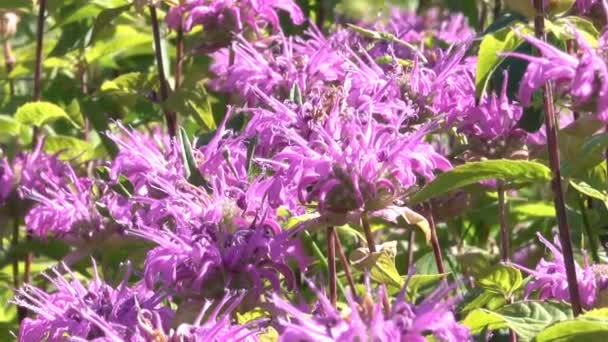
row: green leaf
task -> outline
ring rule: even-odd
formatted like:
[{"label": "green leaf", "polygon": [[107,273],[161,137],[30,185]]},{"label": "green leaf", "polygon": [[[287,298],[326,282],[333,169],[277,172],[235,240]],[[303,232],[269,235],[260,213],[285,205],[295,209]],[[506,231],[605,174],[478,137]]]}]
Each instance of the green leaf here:
[{"label": "green leaf", "polygon": [[84,127],[84,122],[83,115],[80,108],[80,105],[77,99],[73,99],[70,103],[66,108],[66,112],[71,120],[80,128]]},{"label": "green leaf", "polygon": [[528,201],[524,203],[513,203],[511,206],[511,212],[515,214],[520,215],[525,218],[540,218],[538,217],[547,218],[556,218],[555,208],[554,204],[549,202],[530,202]]},{"label": "green leaf", "polygon": [[137,72],[133,72],[124,74],[112,80],[103,82],[100,89],[103,94],[113,97],[117,100],[127,102],[132,104],[136,101],[138,97],[142,97],[146,96],[147,92],[151,89],[153,84],[151,79],[146,74]]},{"label": "green leaf", "polygon": [[129,10],[132,4],[128,4],[123,6],[112,8],[105,9],[101,11],[95,20],[93,27],[89,44],[91,44],[98,40],[100,35],[107,29],[112,27],[111,22],[125,12]]},{"label": "green leaf", "polygon": [[182,155],[184,163],[185,169],[185,176],[191,184],[198,186],[202,186],[208,190],[210,189],[208,184],[200,172],[198,168],[194,154],[192,150],[192,146],[185,130],[182,126],[179,130],[179,135],[181,143],[182,149]]},{"label": "green leaf", "polygon": [[207,92],[203,82],[197,82],[190,86],[185,81],[184,84],[174,92],[170,94],[165,103],[167,107],[185,116],[192,116],[200,127],[201,127],[207,131],[212,131],[217,128],[212,109],[211,101],[211,97]]},{"label": "green leaf", "polygon": [[70,119],[69,115],[60,107],[50,102],[29,102],[18,108],[15,116],[15,120],[24,125],[30,125],[40,127],[46,124],[62,118],[67,120],[74,124]]},{"label": "green leaf", "polygon": [[484,32],[484,35],[490,33],[497,31],[506,27],[510,24],[516,22],[525,22],[527,21],[526,17],[516,12],[505,12],[500,17],[495,20],[488,26]]},{"label": "green leaf", "polygon": [[539,333],[534,340],[536,342],[578,342],[582,341],[587,342],[605,342],[608,335],[608,321],[596,321],[580,319],[578,320],[571,320],[557,323],[547,328]]},{"label": "green leaf", "polygon": [[576,148],[577,152],[575,156],[574,160],[562,160],[562,174],[566,177],[570,177],[589,169],[598,164],[604,160],[604,151],[608,145],[608,133],[602,133],[591,136],[588,140],[586,140],[580,148]]},{"label": "green leaf", "polygon": [[303,103],[303,101],[301,91],[297,83],[294,83],[290,91],[290,93],[289,100],[298,105],[302,105]]},{"label": "green leaf", "polygon": [[584,39],[593,47],[597,47],[598,43],[599,32],[592,22],[585,19],[579,16],[567,16],[556,20],[553,22],[545,21],[547,30],[554,34],[558,39],[564,41],[576,38],[571,27],[572,25]]},{"label": "green leaf", "polygon": [[491,330],[505,328],[513,329],[517,334],[520,341],[530,341],[541,331],[553,323],[569,319],[573,317],[569,304],[549,301],[522,301],[516,303],[504,306],[494,311],[483,309],[477,309],[468,314],[462,323],[470,328],[473,334],[477,334],[486,328]]},{"label": "green leaf", "polygon": [[12,117],[7,115],[0,115],[0,134],[2,135],[15,136],[19,135],[21,128],[21,124],[18,122]]},{"label": "green leaf", "polygon": [[83,99],[82,106],[85,108],[84,113],[95,130],[98,134],[107,153],[113,158],[118,154],[119,150],[115,142],[105,134],[109,129],[108,119],[107,115],[100,106],[98,102],[89,97]]},{"label": "green leaf", "polygon": [[529,161],[500,159],[498,160],[489,160],[477,162],[472,162],[460,165],[447,172],[440,174],[430,183],[425,186],[410,198],[410,204],[416,204],[453,190],[485,180],[496,179],[512,182],[545,182],[551,180],[551,170],[544,165],[536,162]]},{"label": "green leaf", "polygon": [[608,191],[604,190],[599,190],[584,182],[577,182],[571,179],[570,185],[579,192],[592,198],[598,199],[603,202],[608,209]]},{"label": "green leaf", "polygon": [[76,159],[79,163],[87,161],[97,157],[95,147],[88,142],[80,139],[69,136],[57,135],[49,136],[45,139],[44,146],[45,152],[53,154],[58,153],[60,158],[63,160],[69,160]]},{"label": "green leaf", "polygon": [[502,265],[496,265],[489,273],[478,279],[478,284],[483,288],[492,293],[502,294],[506,298],[510,298],[514,292],[523,285],[523,278],[521,272],[514,267]]},{"label": "green leaf", "polygon": [[449,273],[440,273],[438,274],[414,274],[410,276],[406,276],[402,277],[407,283],[406,289],[407,293],[410,298],[414,299],[419,291],[423,288],[437,283],[449,275]]},{"label": "green leaf", "polygon": [[[480,97],[484,92],[491,75],[505,58],[505,57],[497,55],[500,53],[514,51],[524,40],[509,27],[507,27],[486,35],[481,42],[477,58],[477,68],[475,84],[477,97]],[[527,33],[522,24],[516,25],[523,33]]]},{"label": "green leaf", "polygon": [[429,224],[426,218],[420,214],[407,207],[391,205],[384,209],[374,212],[373,217],[375,218],[379,218],[392,224],[398,227],[406,227],[409,225],[416,225],[424,235],[427,242],[430,242],[431,232]]},{"label": "green leaf", "polygon": [[84,48],[87,35],[90,29],[86,21],[79,21],[77,22],[72,22],[64,26],[60,36],[52,51],[49,53],[49,57],[61,57],[76,49]]},{"label": "green leaf", "polygon": [[395,260],[397,241],[391,241],[377,246],[377,252],[369,254],[369,249],[366,247],[359,248],[353,251],[350,255],[350,259],[354,268],[364,272],[368,272],[371,279],[379,283],[389,285],[400,289],[404,283],[395,266]]},{"label": "green leaf", "polygon": [[4,0],[0,1],[0,9],[4,9],[13,10],[21,8],[24,9],[31,9],[32,7],[32,0]]}]

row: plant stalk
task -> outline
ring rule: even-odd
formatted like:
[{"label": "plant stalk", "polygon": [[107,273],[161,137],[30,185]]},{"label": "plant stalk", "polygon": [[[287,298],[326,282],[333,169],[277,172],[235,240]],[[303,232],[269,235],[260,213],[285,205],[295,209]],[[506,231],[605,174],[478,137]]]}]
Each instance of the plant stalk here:
[{"label": "plant stalk", "polygon": [[436,226],[434,220],[432,212],[432,206],[430,202],[427,202],[425,206],[427,213],[427,220],[429,223],[431,234],[431,242],[438,272],[442,274],[445,273],[445,269],[441,250],[436,230]]},{"label": "plant stalk", "polygon": [[361,222],[363,227],[367,242],[370,253],[375,253],[376,251],[376,247],[372,231],[369,223],[368,212],[364,211],[361,216]]},{"label": "plant stalk", "polygon": [[[552,88],[552,84],[548,81],[544,87],[544,98],[545,124],[550,168],[552,172],[552,179],[551,183],[554,197],[554,203],[556,210],[559,234],[569,287],[570,301],[574,316],[578,316],[582,311],[581,303],[576,272],[570,235],[570,231],[568,223],[564,197],[561,180],[560,159],[558,146],[558,140]],[[534,5],[536,12],[534,23],[536,37],[542,40],[546,40],[544,25],[544,11],[543,0],[534,0]]]},{"label": "plant stalk", "polygon": [[408,239],[408,245],[406,257],[407,257],[406,261],[407,269],[407,273],[409,273],[412,268],[414,264],[414,248],[413,248],[415,240],[415,230],[411,229],[409,230]]},{"label": "plant stalk", "polygon": [[497,183],[498,203],[499,217],[501,237],[501,261],[506,262],[510,261],[510,232],[508,222],[508,211],[504,187],[504,183],[498,179]]},{"label": "plant stalk", "polygon": [[[34,77],[33,102],[41,101],[42,95],[42,86],[41,82],[43,58],[44,31],[45,21],[45,17],[47,1],[45,0],[39,0],[39,8],[37,20],[36,43]],[[26,254],[24,263],[23,284],[29,283],[31,278],[31,266],[33,259],[33,252],[29,251]],[[18,307],[18,320],[20,322],[27,317],[28,310],[23,307]],[[34,127],[31,141],[36,142],[38,137],[38,129]],[[28,234],[26,237],[26,241],[32,241],[32,236]]]},{"label": "plant stalk", "polygon": [[354,298],[357,302],[359,300],[356,291],[356,286],[350,267],[349,261],[346,255],[340,240],[339,236],[336,231],[335,236],[335,242],[339,257],[341,262],[350,288]]},{"label": "plant stalk", "polygon": [[336,278],[337,280],[336,269],[335,251],[336,243],[336,234],[335,229],[332,225],[326,228],[326,232],[328,260],[328,269],[329,285],[330,301],[333,306],[336,307],[337,301],[337,285]]},{"label": "plant stalk", "polygon": [[[149,6],[153,31],[155,52],[159,79],[160,100],[164,107],[167,104],[164,104],[169,95],[168,90],[162,55],[162,48],[159,23],[155,6]],[[176,113],[165,108],[163,108],[167,126],[168,132],[171,137],[175,137],[177,130],[177,117]]]}]

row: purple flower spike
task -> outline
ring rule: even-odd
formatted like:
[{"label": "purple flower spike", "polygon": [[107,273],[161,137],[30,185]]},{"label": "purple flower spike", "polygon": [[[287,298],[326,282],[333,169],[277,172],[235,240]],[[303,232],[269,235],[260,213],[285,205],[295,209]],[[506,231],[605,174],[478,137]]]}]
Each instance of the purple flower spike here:
[{"label": "purple flower spike", "polygon": [[[525,292],[526,296],[530,296],[533,293],[537,293],[540,300],[552,299],[569,301],[569,285],[566,274],[560,243],[556,235],[553,244],[547,240],[539,233],[537,233],[539,240],[550,250],[553,255],[553,260],[549,261],[543,258],[538,264],[534,270],[529,269],[523,266],[515,265],[532,276],[533,280],[527,285]],[[598,292],[606,287],[605,281],[600,282],[601,279],[596,279],[596,275],[592,266],[590,266],[585,255],[584,266],[582,269],[579,264],[575,263],[579,289],[583,306],[588,309],[592,308],[598,298]]]},{"label": "purple flower spike", "polygon": [[99,279],[98,273],[88,286],[80,282],[75,274],[62,263],[61,268],[67,271],[70,277],[64,277],[54,268],[53,276],[48,278],[55,288],[55,292],[47,293],[40,289],[29,284],[25,284],[23,288],[19,290],[15,303],[26,308],[35,314],[35,318],[25,318],[21,324],[18,340],[22,342],[37,341],[62,342],[68,336],[77,341],[85,340],[122,341],[141,341],[145,340],[144,334],[138,326],[138,317],[142,311],[153,313],[158,318],[159,324],[164,330],[168,329],[173,313],[170,309],[160,305],[162,298],[140,286],[128,287],[127,282],[130,272],[126,275],[124,280],[117,288],[113,288]]}]

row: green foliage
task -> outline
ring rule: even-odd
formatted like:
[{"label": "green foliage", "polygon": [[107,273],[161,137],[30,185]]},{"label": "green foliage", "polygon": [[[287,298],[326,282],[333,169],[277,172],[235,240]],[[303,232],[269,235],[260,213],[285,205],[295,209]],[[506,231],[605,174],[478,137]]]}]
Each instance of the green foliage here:
[{"label": "green foliage", "polygon": [[491,293],[495,293],[503,295],[506,298],[511,298],[515,291],[519,289],[523,284],[523,278],[519,270],[511,266],[497,265],[486,274],[476,281],[484,289]]},{"label": "green foliage", "polygon": [[572,314],[569,304],[546,301],[522,301],[504,306],[494,311],[486,309],[477,309],[470,312],[464,320],[463,323],[470,328],[473,333],[478,333],[485,329],[494,329],[509,328],[515,331],[520,341],[530,341],[541,331],[553,323],[572,318]]},{"label": "green foliage", "polygon": [[[499,65],[507,58],[499,54],[516,50],[523,42],[523,38],[515,30],[510,27],[506,27],[496,31],[485,35],[480,45],[477,60],[476,76],[475,80],[477,97],[480,97],[486,90],[493,74],[497,72]],[[529,33],[530,29],[520,23],[515,27],[522,33]]]},{"label": "green foliage", "polygon": [[19,107],[14,117],[16,122],[25,125],[29,125],[37,127],[40,127],[48,123],[61,119],[67,120],[76,125],[70,118],[70,116],[60,107],[52,103],[46,102],[30,102]]},{"label": "green foliage", "polygon": [[534,342],[574,342],[578,341],[601,342],[605,340],[608,335],[608,313],[606,308],[590,311],[576,318],[556,323],[548,327],[542,331],[535,337]]},{"label": "green foliage", "polygon": [[400,289],[404,283],[395,266],[395,260],[397,245],[396,241],[392,241],[377,246],[378,252],[370,253],[367,247],[355,249],[350,256],[350,260],[355,268],[366,273],[368,273],[371,279],[381,284],[386,284]]},{"label": "green foliage", "polygon": [[422,202],[447,192],[461,188],[484,180],[497,179],[510,182],[545,182],[551,179],[551,172],[545,165],[536,162],[501,159],[499,160],[489,160],[478,162],[471,162],[456,167],[451,170],[437,176],[436,179],[429,183],[410,198],[410,203],[414,204]]}]

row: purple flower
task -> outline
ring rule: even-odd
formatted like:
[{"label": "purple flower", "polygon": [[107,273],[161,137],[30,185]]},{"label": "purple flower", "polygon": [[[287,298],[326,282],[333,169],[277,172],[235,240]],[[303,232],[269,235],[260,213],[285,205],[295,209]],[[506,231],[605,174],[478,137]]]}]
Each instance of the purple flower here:
[{"label": "purple flower", "polygon": [[343,80],[345,73],[346,62],[345,57],[340,55],[335,47],[337,43],[334,37],[326,38],[315,28],[308,29],[303,37],[287,37],[281,34],[254,42],[249,42],[241,36],[237,36],[237,43],[233,46],[234,58],[231,64],[228,49],[223,49],[213,54],[214,62],[210,69],[219,77],[211,82],[211,86],[217,90],[238,94],[250,104],[255,104],[259,99],[254,90],[258,89],[265,94],[286,98],[293,86],[297,85],[302,93],[306,94],[316,89],[326,89],[329,83]]},{"label": "purple flower", "polygon": [[484,97],[479,105],[472,108],[465,112],[464,115],[456,115],[448,118],[448,125],[453,123],[449,121],[458,121],[459,130],[469,136],[473,136],[481,139],[488,140],[506,138],[516,130],[516,125],[522,114],[522,108],[518,105],[509,101],[507,94],[508,75],[505,71],[502,90],[499,96],[493,94]]},{"label": "purple flower", "polygon": [[444,157],[435,152],[432,146],[422,140],[427,130],[423,129],[409,134],[400,133],[401,124],[391,125],[382,125],[369,117],[342,116],[334,111],[326,118],[324,123],[314,124],[308,141],[290,129],[284,131],[284,139],[289,140],[291,145],[286,147],[274,157],[270,166],[276,169],[275,180],[282,182],[283,191],[298,197],[302,203],[317,202],[320,212],[345,213],[356,210],[364,210],[373,211],[382,209],[389,205],[407,189],[417,183],[419,176],[428,180],[434,178],[435,170],[447,170],[452,166]]},{"label": "purple flower", "polygon": [[54,342],[65,341],[66,335],[77,341],[84,340],[123,341],[144,341],[142,330],[138,326],[138,316],[144,311],[152,313],[157,317],[159,326],[168,329],[173,313],[169,308],[160,305],[162,298],[139,285],[128,287],[129,271],[121,284],[114,288],[100,280],[96,270],[94,279],[87,285],[83,284],[73,272],[69,270],[65,264],[61,264],[62,268],[67,271],[69,277],[62,276],[57,269],[53,269],[54,276],[48,278],[56,289],[53,293],[47,293],[36,287],[26,283],[19,291],[14,303],[26,308],[35,314],[35,318],[26,318],[21,324],[18,340],[23,342],[36,341],[45,341]]},{"label": "purple flower", "polygon": [[33,235],[39,237],[55,236],[69,239],[90,238],[94,233],[103,229],[100,215],[95,207],[95,200],[93,194],[93,182],[86,178],[78,178],[73,169],[69,168],[69,172],[65,177],[69,183],[61,184],[47,183],[44,193],[39,192],[35,189],[22,188],[23,193],[30,199],[34,200],[36,203],[26,216],[25,221],[28,231]]},{"label": "purple flower", "polygon": [[577,40],[581,53],[580,57],[570,55],[549,44],[529,35],[522,35],[526,40],[541,52],[540,58],[518,53],[510,53],[505,55],[513,56],[527,60],[529,64],[520,85],[519,96],[522,105],[529,106],[533,93],[549,81],[555,82],[558,89],[562,93],[571,95],[576,105],[580,106],[591,101],[595,101],[596,109],[596,114],[601,121],[608,122],[608,67],[603,56],[606,51],[599,51],[591,46],[576,29],[572,28]]},{"label": "purple flower", "polygon": [[158,179],[173,184],[184,179],[184,169],[180,151],[175,142],[166,135],[156,130],[151,136],[129,129],[118,123],[120,134],[109,132],[105,133],[119,146],[120,151],[112,162],[110,176],[111,180],[116,181],[120,175],[127,177],[134,187],[134,194],[144,196],[151,194],[154,190],[154,185]]},{"label": "purple flower", "polygon": [[466,341],[470,339],[470,334],[467,328],[457,323],[451,309],[454,299],[445,299],[449,292],[450,288],[439,288],[417,305],[407,302],[404,298],[404,290],[393,303],[389,313],[385,314],[381,299],[385,290],[381,286],[375,298],[369,292],[359,304],[351,297],[347,297],[350,308],[350,312],[343,314],[333,307],[325,295],[317,291],[318,302],[316,310],[311,313],[305,312],[282,299],[278,295],[274,295],[273,302],[283,314],[279,319],[279,323],[282,328],[279,341],[338,341],[343,342],[366,341],[407,341],[422,342],[427,341],[426,336],[433,335],[438,341],[449,342],[455,342]]},{"label": "purple flower", "polygon": [[302,24],[304,20],[303,14],[297,4],[291,0],[184,0],[181,4],[170,9],[166,19],[169,26],[175,29],[181,26],[185,31],[189,31],[195,26],[200,25],[204,26],[204,30],[213,34],[219,31],[240,33],[246,28],[251,28],[257,33],[268,24],[275,29],[280,29],[278,11],[284,11],[288,13],[295,24]]},{"label": "purple flower", "polygon": [[60,160],[56,155],[49,155],[42,151],[44,144],[44,137],[39,139],[37,144],[31,153],[23,153],[17,156],[13,163],[13,171],[18,184],[18,192],[22,198],[25,197],[25,192],[35,191],[45,196],[48,184],[54,184],[58,187],[64,187],[68,182],[70,178],[65,176],[73,172],[69,164]]},{"label": "purple flower", "polygon": [[[567,279],[563,256],[558,238],[554,237],[554,244],[545,239],[540,233],[537,233],[539,240],[553,253],[553,260],[549,261],[543,258],[538,264],[534,270],[529,269],[519,265],[515,265],[532,276],[532,280],[526,287],[525,293],[528,297],[533,293],[538,293],[538,298],[542,300],[551,299],[569,301],[570,298],[568,289],[570,285]],[[581,268],[579,264],[575,262],[575,266],[578,282],[579,292],[581,296],[583,306],[588,309],[592,308],[598,298],[598,292],[608,286],[603,278],[597,278],[593,267],[589,265],[585,255],[584,266]]]},{"label": "purple flower", "polygon": [[269,282],[274,291],[280,291],[281,287],[280,282],[281,276],[286,280],[288,290],[294,286],[294,276],[287,262],[292,259],[300,262],[301,269],[307,267],[298,243],[287,240],[288,234],[283,232],[278,223],[267,219],[259,223],[248,223],[237,218],[231,218],[229,222],[217,223],[209,222],[195,229],[188,231],[184,229],[178,234],[167,231],[149,230],[138,230],[131,233],[155,242],[160,245],[148,252],[145,262],[144,277],[149,288],[154,288],[158,283],[174,292],[187,296],[203,296],[207,298],[216,298],[224,293],[225,289],[246,289],[256,300],[266,289],[265,281]]}]

